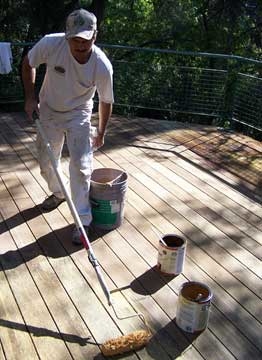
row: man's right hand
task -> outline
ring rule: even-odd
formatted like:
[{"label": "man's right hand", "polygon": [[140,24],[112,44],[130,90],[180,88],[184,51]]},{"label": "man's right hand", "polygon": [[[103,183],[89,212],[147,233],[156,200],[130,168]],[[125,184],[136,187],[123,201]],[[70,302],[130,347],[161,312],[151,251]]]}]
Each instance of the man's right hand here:
[{"label": "man's right hand", "polygon": [[39,117],[39,109],[38,102],[34,99],[29,99],[25,101],[25,108],[24,106],[25,111],[28,116],[29,121],[32,122],[34,121],[33,117],[33,113],[36,112]]}]

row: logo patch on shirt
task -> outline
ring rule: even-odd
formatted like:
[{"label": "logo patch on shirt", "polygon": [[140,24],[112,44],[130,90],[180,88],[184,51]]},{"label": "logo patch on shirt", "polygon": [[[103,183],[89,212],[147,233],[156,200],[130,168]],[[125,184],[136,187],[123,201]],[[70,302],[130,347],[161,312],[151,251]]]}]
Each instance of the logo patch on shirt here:
[{"label": "logo patch on shirt", "polygon": [[56,72],[61,73],[59,74],[64,74],[65,73],[65,69],[61,66],[55,66],[54,68]]}]

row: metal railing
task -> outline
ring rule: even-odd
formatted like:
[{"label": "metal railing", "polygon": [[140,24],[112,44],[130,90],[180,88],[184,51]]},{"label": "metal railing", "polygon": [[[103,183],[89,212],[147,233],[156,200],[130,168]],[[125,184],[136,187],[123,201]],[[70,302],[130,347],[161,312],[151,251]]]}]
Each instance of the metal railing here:
[{"label": "metal railing", "polygon": [[[222,124],[241,124],[251,131],[262,132],[262,80],[260,76],[262,68],[262,61],[230,55],[188,52],[158,49],[149,49],[126,46],[100,44],[99,46],[106,52],[114,67],[114,85],[115,101],[114,108],[116,112],[141,116],[148,116],[171,120],[178,117],[182,118],[186,116],[190,121],[197,122],[204,117]],[[26,48],[32,47],[33,43],[12,43],[12,49],[14,60],[12,72],[6,75],[0,75],[0,103],[23,102],[23,90],[20,75],[20,65],[22,56]],[[39,88],[45,71],[42,69],[38,74],[38,82]]]}]

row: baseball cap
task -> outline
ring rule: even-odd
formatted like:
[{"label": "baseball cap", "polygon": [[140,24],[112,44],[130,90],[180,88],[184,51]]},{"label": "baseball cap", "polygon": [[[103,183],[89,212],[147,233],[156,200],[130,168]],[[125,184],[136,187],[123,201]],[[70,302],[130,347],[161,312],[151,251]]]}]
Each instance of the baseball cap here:
[{"label": "baseball cap", "polygon": [[67,18],[66,23],[66,34],[65,32],[66,39],[69,39],[75,37],[80,37],[89,40],[92,38],[97,28],[97,21],[96,16],[92,13],[84,9],[74,10]]}]

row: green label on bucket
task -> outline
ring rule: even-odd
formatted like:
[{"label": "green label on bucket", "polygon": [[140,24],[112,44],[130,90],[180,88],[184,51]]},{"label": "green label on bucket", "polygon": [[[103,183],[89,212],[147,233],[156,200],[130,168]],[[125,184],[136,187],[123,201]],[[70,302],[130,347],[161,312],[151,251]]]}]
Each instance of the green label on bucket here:
[{"label": "green label on bucket", "polygon": [[101,224],[112,225],[116,223],[117,219],[117,215],[120,210],[120,204],[115,200],[100,200],[96,199],[94,200],[96,204],[97,205],[92,206],[92,212],[93,220],[94,224]]}]

